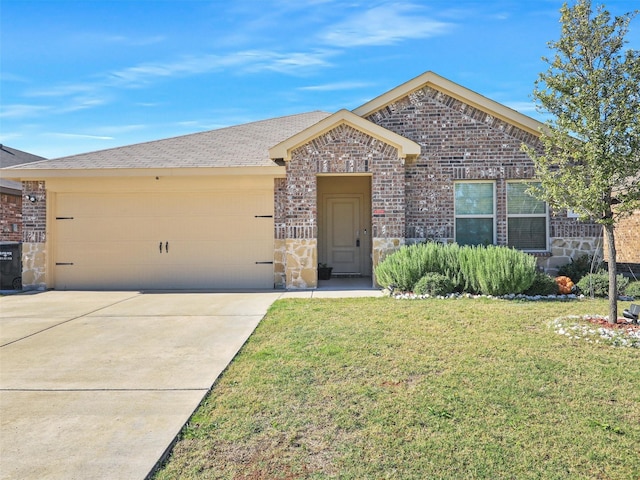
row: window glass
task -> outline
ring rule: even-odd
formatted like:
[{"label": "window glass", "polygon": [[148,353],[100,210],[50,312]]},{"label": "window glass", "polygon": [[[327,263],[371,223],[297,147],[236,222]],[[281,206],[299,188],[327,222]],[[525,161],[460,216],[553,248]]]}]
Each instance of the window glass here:
[{"label": "window glass", "polygon": [[534,250],[539,251],[547,249],[548,230],[547,207],[546,203],[537,199],[526,192],[530,184],[523,182],[507,182],[507,244],[512,247],[524,250]]},{"label": "window glass", "polygon": [[461,245],[488,245],[493,244],[493,227],[494,223],[493,218],[456,218],[456,242]]},{"label": "window glass", "polygon": [[508,223],[508,246],[525,250],[545,250],[547,245],[546,238],[546,230],[547,220],[543,217],[523,217],[519,218],[509,218]]},{"label": "window glass", "polygon": [[493,196],[494,188],[493,183],[455,183],[455,215],[493,215],[494,211],[493,200]]},{"label": "window glass", "polygon": [[454,184],[455,198],[455,232],[456,242],[461,245],[484,245],[493,244],[495,240],[495,213],[494,194],[495,188],[493,182],[458,182]]},{"label": "window glass", "polygon": [[526,192],[529,187],[529,184],[522,182],[515,183],[507,183],[507,196],[508,214],[546,214],[546,202],[537,199]]}]

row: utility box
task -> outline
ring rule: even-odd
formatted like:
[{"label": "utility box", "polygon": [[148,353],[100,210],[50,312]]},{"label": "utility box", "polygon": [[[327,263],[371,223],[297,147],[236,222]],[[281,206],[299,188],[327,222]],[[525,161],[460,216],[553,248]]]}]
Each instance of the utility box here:
[{"label": "utility box", "polygon": [[22,273],[22,266],[21,249],[22,245],[18,242],[0,242],[0,288],[5,289],[22,290],[22,281],[21,277]]}]

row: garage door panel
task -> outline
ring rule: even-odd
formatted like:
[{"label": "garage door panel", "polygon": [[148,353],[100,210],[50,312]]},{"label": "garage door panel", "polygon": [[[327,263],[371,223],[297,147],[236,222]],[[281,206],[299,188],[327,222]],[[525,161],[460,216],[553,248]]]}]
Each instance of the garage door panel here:
[{"label": "garage door panel", "polygon": [[55,279],[56,288],[81,289],[222,288],[273,288],[273,265],[256,263],[273,260],[273,218],[256,218],[256,215],[271,215],[273,211],[273,193],[269,191],[255,192],[232,192],[169,193],[153,194],[132,193],[118,194],[65,194],[58,194],[56,215],[74,218],[56,221],[54,255],[56,264]]},{"label": "garage door panel", "polygon": [[[100,217],[105,215],[114,216],[144,216],[145,212],[147,203],[144,198],[139,194],[130,194],[124,193],[116,195],[110,195],[105,203],[105,195],[97,193],[93,194],[87,193],[85,194],[59,194],[57,198],[57,212],[62,215],[75,215],[81,217],[89,217],[96,216]],[[81,203],[77,200],[81,198]]]},{"label": "garage door panel", "polygon": [[58,245],[56,256],[56,262],[71,263],[82,266],[119,265],[128,265],[132,263],[142,265],[148,265],[157,263],[158,249],[158,245],[147,242],[71,242]]},{"label": "garage door panel", "polygon": [[120,218],[110,217],[101,218],[97,217],[83,218],[81,217],[65,220],[58,220],[57,239],[63,242],[72,242],[77,241],[80,235],[83,241],[95,242],[104,241],[108,239],[119,241],[156,241],[159,234],[156,221],[149,218],[140,218],[124,217]]},{"label": "garage door panel", "polygon": [[140,288],[140,284],[144,281],[141,270],[132,266],[112,265],[107,265],[93,266],[90,268],[75,266],[61,266],[56,268],[56,288],[61,289],[82,289],[89,290],[93,289],[126,290],[132,290]]}]

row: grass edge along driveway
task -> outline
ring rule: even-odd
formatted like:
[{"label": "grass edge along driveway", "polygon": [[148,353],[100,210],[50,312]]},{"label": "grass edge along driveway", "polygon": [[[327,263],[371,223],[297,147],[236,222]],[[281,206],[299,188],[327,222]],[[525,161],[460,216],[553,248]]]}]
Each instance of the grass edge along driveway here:
[{"label": "grass edge along driveway", "polygon": [[555,317],[572,314],[607,314],[607,301],[599,300],[564,302],[521,302],[481,299],[406,301],[379,299],[281,300],[274,305],[185,428],[168,461],[155,477],[159,479],[180,478],[277,479],[312,478],[371,479],[390,478],[413,479],[533,478],[640,479],[640,349],[593,344],[556,334],[548,325]]}]

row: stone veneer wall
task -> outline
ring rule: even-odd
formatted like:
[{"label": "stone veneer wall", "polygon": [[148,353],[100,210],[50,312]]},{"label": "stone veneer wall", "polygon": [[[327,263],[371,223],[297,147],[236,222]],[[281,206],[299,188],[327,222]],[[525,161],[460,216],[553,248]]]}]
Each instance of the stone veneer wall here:
[{"label": "stone veneer wall", "polygon": [[275,288],[284,288],[286,285],[286,276],[285,272],[286,258],[286,245],[285,241],[286,223],[286,215],[285,210],[287,197],[286,194],[286,179],[277,177],[274,181],[274,273],[274,284]]},{"label": "stone veneer wall", "polygon": [[22,282],[24,290],[42,290],[46,288],[46,213],[46,190],[44,181],[29,181],[23,183],[23,195],[35,195],[37,202],[23,202],[23,234],[22,257]]},{"label": "stone veneer wall", "polygon": [[551,274],[557,273],[559,267],[569,263],[574,259],[584,255],[594,255],[602,260],[602,237],[585,237],[576,238],[554,237],[551,238],[551,256],[538,257],[538,265],[546,271]]},{"label": "stone veneer wall", "polygon": [[[534,177],[534,164],[521,149],[522,142],[540,149],[541,145],[536,136],[430,87],[426,86],[372,114],[366,119],[421,144],[421,153],[417,160],[406,166],[406,227],[405,236],[407,243],[434,240],[445,243],[454,242],[454,182],[461,180],[490,180],[496,183],[496,243],[504,245],[507,241],[506,188],[507,180],[530,179]],[[582,223],[565,215],[552,215],[550,221],[551,250],[552,257],[541,257],[542,263],[552,265],[568,263],[571,256],[579,256],[586,249],[596,249],[588,253],[599,253],[594,238],[599,238],[600,227],[596,224]],[[554,237],[563,237],[562,242],[579,243],[576,247],[566,246],[559,250],[559,239]]]},{"label": "stone veneer wall", "polygon": [[342,124],[293,151],[292,158],[287,164],[285,187],[276,180],[275,204],[284,199],[284,211],[276,211],[276,240],[284,238],[286,247],[285,266],[286,288],[317,288],[317,174],[372,174],[372,230],[374,258],[379,258],[381,253],[375,250],[387,244],[378,239],[394,239],[399,243],[403,241],[405,225],[404,184],[404,168],[397,149],[346,124]]}]

